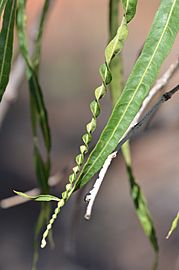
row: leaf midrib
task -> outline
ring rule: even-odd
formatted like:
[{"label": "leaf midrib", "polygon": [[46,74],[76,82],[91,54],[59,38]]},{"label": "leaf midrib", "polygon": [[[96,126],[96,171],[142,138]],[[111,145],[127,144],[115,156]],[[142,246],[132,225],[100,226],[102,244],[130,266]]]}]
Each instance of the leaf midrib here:
[{"label": "leaf midrib", "polygon": [[5,58],[7,49],[8,42],[9,38],[10,26],[12,19],[13,10],[14,10],[15,1],[13,0],[13,4],[11,10],[10,17],[8,25],[8,29],[5,41],[5,46],[4,46],[5,48],[3,56],[2,64],[1,68],[0,79],[0,83],[1,81],[4,69]]},{"label": "leaf midrib", "polygon": [[[135,96],[138,90],[141,85],[146,74],[151,64],[156,53],[164,35],[169,23],[171,16],[172,13],[177,0],[175,0],[172,5],[171,8],[167,21],[161,36],[155,49],[150,61],[149,62],[143,75],[129,103],[123,113],[121,117],[121,118],[116,126],[113,131],[111,135],[106,144],[100,153],[94,161],[93,163],[89,168],[85,174],[86,175],[88,174],[91,169],[97,161],[100,158],[107,147],[109,143],[109,142],[114,135],[117,129],[124,117],[129,107],[134,99]],[[124,134],[125,134],[126,130],[123,135],[122,134],[121,139]],[[116,103],[116,105],[115,108],[117,105]],[[83,177],[84,179],[84,176]]]}]

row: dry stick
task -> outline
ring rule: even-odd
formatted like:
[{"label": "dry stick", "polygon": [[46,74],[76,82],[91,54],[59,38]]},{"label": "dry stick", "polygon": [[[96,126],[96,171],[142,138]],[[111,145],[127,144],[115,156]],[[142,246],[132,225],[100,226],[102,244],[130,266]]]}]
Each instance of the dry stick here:
[{"label": "dry stick", "polygon": [[[86,195],[85,200],[88,204],[86,209],[85,218],[85,219],[89,220],[91,216],[92,209],[97,195],[106,173],[113,158],[116,157],[117,153],[120,149],[123,144],[141,131],[143,127],[153,116],[158,110],[159,108],[162,104],[163,103],[171,98],[173,94],[175,94],[179,89],[179,85],[178,85],[170,91],[162,95],[158,101],[147,114],[145,114],[143,118],[136,124],[136,123],[140,117],[146,107],[144,107],[142,104],[142,106],[138,113],[132,122],[128,130],[129,130],[126,136],[122,139],[118,145],[117,149],[113,153],[109,155],[104,164],[99,174],[99,176],[90,192]],[[144,101],[145,105],[146,106],[149,102],[153,96],[154,95],[150,95],[150,100],[147,96],[147,103],[146,100]],[[156,90],[157,89],[160,90],[161,89],[154,86]],[[152,91],[154,92],[153,89],[152,87]]]}]

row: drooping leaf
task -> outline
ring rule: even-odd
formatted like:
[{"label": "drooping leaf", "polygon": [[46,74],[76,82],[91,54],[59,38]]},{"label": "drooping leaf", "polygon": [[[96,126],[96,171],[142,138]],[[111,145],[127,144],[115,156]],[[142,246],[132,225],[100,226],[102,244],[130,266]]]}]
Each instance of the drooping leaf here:
[{"label": "drooping leaf", "polygon": [[[26,35],[26,19],[25,8],[26,0],[18,0],[17,26],[19,41],[20,49],[26,63],[27,69],[27,77],[29,85],[30,100],[31,120],[33,137],[34,151],[34,160],[37,178],[38,182],[41,192],[45,194],[45,201],[56,200],[54,196],[52,197],[46,197],[50,190],[48,182],[50,174],[51,164],[50,156],[51,146],[51,138],[49,125],[48,120],[48,116],[45,104],[42,91],[39,82],[38,75],[40,60],[42,37],[44,30],[44,24],[46,20],[51,0],[44,0],[44,4],[41,12],[39,26],[37,26],[37,32],[36,37],[34,43],[34,52],[32,58],[31,57],[28,48],[27,40]],[[34,242],[34,247],[33,264],[32,269],[35,270],[38,258],[38,251],[39,245],[37,241],[39,233],[41,232],[42,227],[48,223],[50,212],[50,207],[49,203],[45,202],[41,205],[41,211],[40,211],[35,231]],[[39,126],[42,134],[43,141],[46,151],[46,156],[44,159],[42,156],[39,147],[39,142],[40,140],[38,130]],[[52,232],[49,236],[50,243],[52,243]],[[44,197],[38,197],[38,199],[44,200]]]},{"label": "drooping leaf", "polygon": [[25,193],[13,190],[15,191],[13,192],[20,196],[25,198],[37,201],[45,202],[50,201],[58,201],[61,200],[57,197],[52,195],[43,195],[31,196]]},{"label": "drooping leaf", "polygon": [[48,180],[50,171],[49,172],[50,168],[46,165],[48,164],[44,162],[39,151],[38,147],[37,147],[34,142],[34,157],[36,173],[37,177],[38,183],[41,189],[41,192],[48,194],[49,190]]},{"label": "drooping leaf", "polygon": [[50,130],[48,122],[48,117],[46,108],[43,97],[42,91],[40,86],[36,75],[35,75],[33,71],[32,74],[29,78],[29,82],[30,94],[32,95],[33,99],[33,104],[35,107],[35,111],[37,115],[43,136],[44,141],[47,151],[47,153],[49,153],[51,148],[51,139]]},{"label": "drooping leaf", "polygon": [[1,17],[4,7],[7,1],[8,0],[0,0],[0,17]]},{"label": "drooping leaf", "polygon": [[[6,4],[4,12],[2,29],[0,35],[0,102],[2,98],[9,80],[9,77],[11,66],[12,57],[13,49],[14,26],[16,10],[16,0],[8,0]],[[1,2],[2,9],[5,3],[6,2]]]},{"label": "drooping leaf", "polygon": [[[49,161],[49,157],[51,146],[50,130],[49,128],[47,112],[45,105],[41,88],[38,79],[38,73],[35,67],[35,65],[31,59],[30,54],[28,48],[26,34],[26,19],[25,8],[26,0],[18,0],[17,24],[18,35],[19,39],[19,43],[21,51],[27,66],[27,76],[29,84],[30,93],[31,115],[32,128],[34,140],[35,155],[37,156],[36,161],[39,160],[39,165],[41,162],[41,170],[46,169],[43,173],[44,175],[49,174],[49,168],[50,166]],[[37,36],[35,44],[35,52],[36,57],[35,58],[39,66],[40,56],[40,46],[42,38],[42,34],[49,4],[49,0],[45,0],[37,33]],[[41,129],[47,154],[47,163],[46,161],[43,166],[42,162],[42,158],[40,156],[40,152],[38,148],[38,138],[37,129],[38,123]],[[47,181],[49,177],[44,177]]]},{"label": "drooping leaf", "polygon": [[[28,68],[28,78],[30,90],[33,97],[34,104],[41,128],[42,133],[47,150],[48,151],[50,151],[51,145],[50,131],[48,121],[47,111],[45,105],[41,88],[32,62],[30,58],[30,54],[29,54],[26,36],[25,27],[26,16],[25,13],[25,0],[18,0],[17,24],[17,26],[20,49]],[[39,47],[39,42],[38,45]]]},{"label": "drooping leaf", "polygon": [[[156,236],[155,230],[151,216],[147,205],[146,200],[142,192],[140,187],[135,180],[132,168],[131,156],[130,145],[128,140],[126,143],[122,145],[122,152],[124,159],[128,176],[129,183],[130,185],[131,195],[136,211],[136,213],[144,231],[144,232],[151,242],[153,249],[158,252],[158,244]],[[112,102],[114,106],[117,100],[121,94],[123,89],[122,66],[122,59],[120,55],[113,59],[110,67],[112,76],[112,81],[110,87]],[[118,17],[119,10],[118,6],[119,0],[110,0],[109,11],[109,37],[113,36],[118,26]]]},{"label": "drooping leaf", "polygon": [[39,66],[40,60],[41,51],[42,43],[42,37],[43,37],[45,21],[46,21],[50,5],[51,0],[45,0],[44,3],[40,17],[39,27],[38,30],[35,40],[35,48],[32,59],[34,70],[36,70],[36,73],[38,73]]},{"label": "drooping leaf", "polygon": [[146,200],[142,192],[140,187],[136,182],[130,165],[127,168],[130,181],[131,195],[135,206],[136,212],[142,227],[145,233],[148,237],[155,251],[158,252],[159,246],[158,248],[158,243],[155,230],[151,216],[149,211],[148,208]]},{"label": "drooping leaf", "polygon": [[166,237],[168,240],[169,238],[173,232],[177,227],[179,219],[179,210],[178,212],[172,223],[171,227]]},{"label": "drooping leaf", "polygon": [[168,54],[175,40],[178,28],[179,0],[162,0],[154,20],[152,27],[141,54],[137,61],[129,78],[126,84],[123,92],[121,96],[118,100],[115,106],[107,124],[103,131],[97,144],[93,151],[91,153],[81,172],[76,185],[76,189],[86,184],[91,178],[102,166],[109,154],[115,149],[122,138],[126,133],[130,124],[139,110],[142,103],[149,91],[151,86],[155,80],[162,63]]}]

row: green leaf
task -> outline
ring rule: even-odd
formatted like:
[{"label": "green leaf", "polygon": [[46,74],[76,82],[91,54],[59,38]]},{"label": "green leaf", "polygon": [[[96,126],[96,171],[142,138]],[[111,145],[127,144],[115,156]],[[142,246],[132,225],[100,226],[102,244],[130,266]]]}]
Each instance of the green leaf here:
[{"label": "green leaf", "polygon": [[7,1],[8,0],[0,0],[0,18],[3,11],[5,5]]},{"label": "green leaf", "polygon": [[158,248],[158,243],[155,230],[152,219],[150,213],[148,209],[147,203],[139,185],[136,182],[132,171],[131,166],[127,166],[128,175],[130,182],[131,194],[134,204],[136,211],[138,217],[142,227],[145,233],[148,237],[155,251],[158,252],[159,246]]},{"label": "green leaf", "polygon": [[36,70],[36,73],[38,73],[39,65],[40,61],[41,49],[42,38],[43,36],[45,23],[49,9],[50,5],[50,0],[45,0],[44,3],[40,17],[40,21],[38,30],[37,35],[35,39],[35,49],[33,55],[33,61],[32,59],[34,70]]},{"label": "green leaf", "polygon": [[37,77],[33,71],[31,70],[32,73],[31,74],[28,81],[31,95],[33,98],[33,106],[35,106],[34,110],[37,114],[37,115],[41,129],[45,145],[48,153],[50,152],[51,146],[51,138],[49,125],[48,120],[48,116],[45,104],[43,97],[42,91],[38,81]]},{"label": "green leaf", "polygon": [[169,238],[173,232],[177,227],[179,219],[179,210],[178,212],[172,223],[171,227],[166,237],[168,240]]},{"label": "green leaf", "polygon": [[[3,23],[2,28],[0,35],[0,101],[1,101],[7,85],[8,84],[12,58],[13,48],[14,27],[15,18],[16,10],[16,0],[8,0],[6,5],[5,8],[3,19]],[[1,5],[2,9],[5,3],[1,2]]]},{"label": "green leaf", "polygon": [[[25,8],[26,0],[18,0],[17,28],[18,32],[19,41],[20,49],[26,63],[27,69],[27,77],[29,85],[30,99],[31,120],[33,137],[34,151],[34,158],[37,180],[42,194],[49,194],[49,186],[48,181],[50,173],[51,163],[50,157],[51,145],[51,139],[50,130],[48,122],[48,116],[43,97],[42,89],[41,89],[38,78],[38,73],[40,61],[42,38],[44,30],[44,24],[46,20],[50,4],[52,1],[48,0],[44,0],[44,2],[40,17],[39,24],[37,27],[37,32],[36,37],[34,43],[34,52],[31,60],[31,58],[29,53],[26,35],[26,17]],[[34,249],[33,264],[32,269],[35,270],[38,259],[38,248],[39,248],[37,239],[42,227],[47,224],[50,214],[50,207],[49,203],[45,202],[41,205],[41,210],[39,216],[36,227],[34,241]],[[39,138],[38,127],[40,127],[45,148],[46,148],[46,156],[44,159],[41,153],[39,148],[39,142],[41,138]],[[49,195],[40,195],[36,200],[46,201],[55,200],[59,201],[59,199],[53,196]],[[52,244],[52,231],[49,236],[49,240]]]},{"label": "green leaf", "polygon": [[49,187],[48,183],[49,173],[50,173],[48,167],[47,169],[47,165],[43,160],[40,153],[38,148],[34,142],[34,158],[35,164],[36,174],[38,181],[38,183],[41,189],[41,193],[48,193],[49,191]]},{"label": "green leaf", "polygon": [[57,197],[52,195],[46,195],[46,194],[44,195],[30,196],[25,193],[13,190],[15,191],[13,192],[20,196],[25,198],[37,201],[45,202],[52,201],[59,201],[61,200]]},{"label": "green leaf", "polygon": [[[47,111],[45,105],[41,88],[32,62],[30,58],[30,55],[28,50],[26,34],[25,29],[26,25],[25,24],[26,15],[25,17],[25,2],[27,1],[22,0],[18,0],[17,24],[18,35],[20,48],[28,69],[28,78],[31,95],[33,96],[33,105],[37,108],[33,111],[37,113],[37,114],[41,128],[42,133],[47,151],[48,152],[50,151],[51,145],[50,129],[49,128]],[[36,51],[39,51],[39,42],[38,45],[38,50]],[[39,53],[38,52],[38,57],[40,57]],[[42,25],[39,26],[42,27]]]},{"label": "green leaf", "polygon": [[76,189],[83,187],[101,167],[108,156],[117,146],[126,133],[130,124],[139,110],[143,101],[147,95],[157,75],[162,63],[168,54],[173,44],[176,37],[178,26],[179,0],[163,0],[155,17],[153,25],[140,56],[137,61],[129,78],[126,84],[123,92],[121,96],[118,100],[115,106],[107,124],[103,131],[97,144],[91,153],[81,172],[76,184]]}]

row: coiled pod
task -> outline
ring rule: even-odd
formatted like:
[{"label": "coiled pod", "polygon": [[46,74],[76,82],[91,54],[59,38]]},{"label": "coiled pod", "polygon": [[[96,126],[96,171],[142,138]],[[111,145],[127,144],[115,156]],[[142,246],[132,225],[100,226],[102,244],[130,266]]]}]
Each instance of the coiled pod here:
[{"label": "coiled pod", "polygon": [[127,25],[134,16],[136,8],[137,0],[123,0],[124,14],[123,18],[115,36],[110,42],[107,46],[105,50],[105,63],[101,65],[99,70],[102,80],[102,84],[95,89],[95,98],[90,105],[90,109],[92,113],[92,117],[90,122],[86,126],[86,133],[82,137],[83,143],[80,147],[80,153],[75,157],[76,164],[71,175],[69,177],[69,182],[66,186],[66,190],[62,193],[62,197],[57,206],[54,213],[51,218],[43,235],[41,246],[43,249],[46,245],[46,238],[57,216],[61,209],[74,191],[76,180],[77,182],[77,175],[80,171],[82,165],[84,161],[85,155],[89,149],[89,144],[92,139],[92,134],[96,128],[97,122],[97,118],[100,113],[100,100],[105,94],[107,90],[106,86],[110,84],[112,77],[110,70],[110,64],[112,60],[115,56],[121,52],[123,46],[128,34],[128,30]]}]

